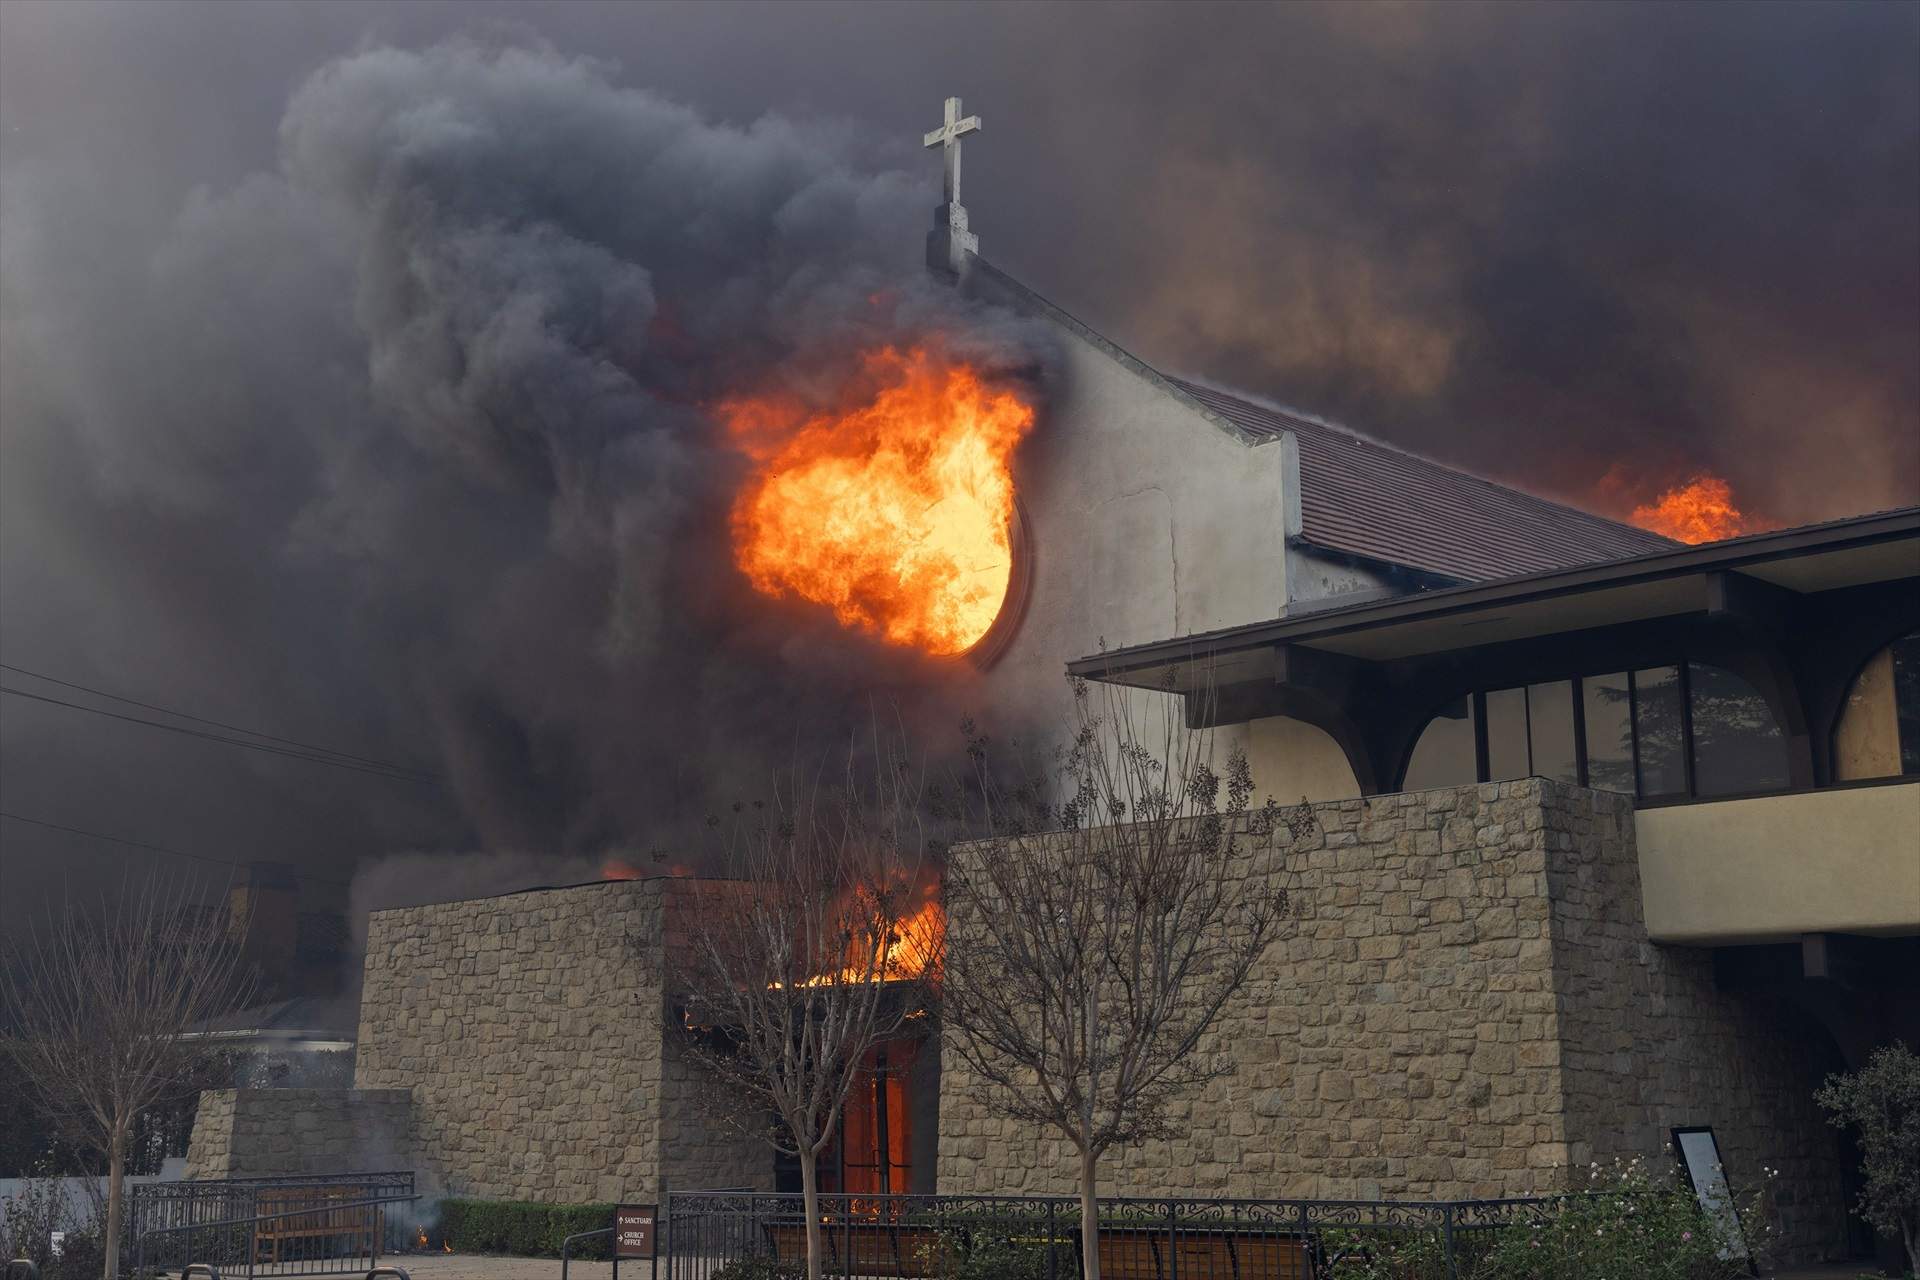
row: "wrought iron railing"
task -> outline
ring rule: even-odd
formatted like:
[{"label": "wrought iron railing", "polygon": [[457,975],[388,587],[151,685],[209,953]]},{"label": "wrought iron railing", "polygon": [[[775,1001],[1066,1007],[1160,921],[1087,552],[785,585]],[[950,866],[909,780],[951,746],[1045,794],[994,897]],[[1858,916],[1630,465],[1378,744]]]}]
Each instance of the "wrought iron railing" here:
[{"label": "wrought iron railing", "polygon": [[[1537,1219],[1552,1201],[1544,1199],[1442,1202],[1103,1198],[1100,1202],[1097,1241],[1103,1277],[1116,1280],[1324,1280],[1346,1274],[1388,1274],[1465,1280],[1501,1226]],[[1081,1274],[1082,1243],[1079,1200],[1070,1197],[821,1195],[823,1273],[836,1277],[947,1277],[991,1275],[1009,1280],[1073,1280]],[[668,1280],[714,1280],[730,1265],[754,1258],[775,1263],[805,1263],[806,1220],[799,1195],[726,1192],[673,1192],[664,1209]]]},{"label": "wrought iron railing", "polygon": [[149,1266],[176,1270],[196,1261],[216,1264],[226,1275],[281,1276],[363,1273],[378,1263],[381,1255],[411,1241],[415,1179],[411,1170],[373,1173],[158,1183],[136,1187],[129,1215],[135,1275],[144,1274]]}]

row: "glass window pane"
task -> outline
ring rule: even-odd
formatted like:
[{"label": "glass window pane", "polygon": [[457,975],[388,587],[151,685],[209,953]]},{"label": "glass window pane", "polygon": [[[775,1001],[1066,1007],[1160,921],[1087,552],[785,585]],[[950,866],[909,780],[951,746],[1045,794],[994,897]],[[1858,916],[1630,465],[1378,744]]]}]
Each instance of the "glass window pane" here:
[{"label": "glass window pane", "polygon": [[1527,694],[1531,771],[1536,776],[1572,783],[1578,783],[1571,681],[1557,681],[1529,686]]},{"label": "glass window pane", "polygon": [[1634,673],[1634,709],[1638,748],[1637,771],[1639,795],[1648,797],[1681,794],[1685,791],[1682,715],[1678,666],[1643,669]]},{"label": "glass window pane", "polygon": [[1485,696],[1488,756],[1488,780],[1495,781],[1527,776],[1531,771],[1528,753],[1526,692],[1523,687],[1488,692]]},{"label": "glass window pane", "polygon": [[1722,668],[1693,663],[1689,671],[1696,791],[1703,796],[1780,789],[1789,783],[1785,738],[1762,695],[1742,677]]},{"label": "glass window pane", "polygon": [[1463,785],[1477,781],[1475,736],[1471,698],[1464,697],[1440,712],[1425,728],[1414,749],[1402,790],[1413,791]]},{"label": "glass window pane", "polygon": [[1588,774],[1588,785],[1594,788],[1632,794],[1635,786],[1632,749],[1631,704],[1627,674],[1622,672],[1584,678],[1582,683]]}]

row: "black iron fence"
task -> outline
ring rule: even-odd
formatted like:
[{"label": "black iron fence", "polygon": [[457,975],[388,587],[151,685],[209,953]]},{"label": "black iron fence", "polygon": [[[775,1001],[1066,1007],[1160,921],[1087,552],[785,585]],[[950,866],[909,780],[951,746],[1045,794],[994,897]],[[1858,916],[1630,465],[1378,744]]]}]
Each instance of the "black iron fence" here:
[{"label": "black iron fence", "polygon": [[[1536,1219],[1550,1201],[1539,1199],[1442,1202],[1154,1199],[1101,1199],[1097,1242],[1102,1280],[1337,1280],[1342,1275],[1389,1275],[1464,1280],[1504,1225]],[[1079,1200],[1063,1197],[905,1196],[822,1195],[820,1201],[824,1273],[836,1277],[919,1277],[931,1280],[1072,1280],[1081,1275],[1082,1244]],[[668,1245],[667,1280],[730,1280],[736,1276],[780,1276],[784,1267],[805,1267],[807,1221],[798,1195],[725,1192],[674,1192],[663,1209]]]},{"label": "black iron fence", "polygon": [[413,1226],[414,1174],[407,1171],[317,1176],[148,1183],[134,1189],[128,1214],[135,1276],[154,1268],[178,1272],[195,1263],[213,1264],[227,1276],[284,1276],[362,1273],[377,1265],[381,1255],[411,1241]]}]

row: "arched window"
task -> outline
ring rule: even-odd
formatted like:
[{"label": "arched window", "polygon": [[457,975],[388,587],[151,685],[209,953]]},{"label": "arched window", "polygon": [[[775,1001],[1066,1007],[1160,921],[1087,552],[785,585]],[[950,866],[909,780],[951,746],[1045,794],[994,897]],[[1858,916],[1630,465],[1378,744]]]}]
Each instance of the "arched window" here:
[{"label": "arched window", "polygon": [[1846,781],[1920,774],[1920,631],[1898,639],[1870,659],[1855,678],[1836,724],[1832,744],[1835,781]]},{"label": "arched window", "polygon": [[1743,678],[1723,668],[1694,663],[1689,666],[1689,701],[1694,773],[1694,793],[1700,797],[1782,789],[1790,783],[1785,737],[1764,697]]}]

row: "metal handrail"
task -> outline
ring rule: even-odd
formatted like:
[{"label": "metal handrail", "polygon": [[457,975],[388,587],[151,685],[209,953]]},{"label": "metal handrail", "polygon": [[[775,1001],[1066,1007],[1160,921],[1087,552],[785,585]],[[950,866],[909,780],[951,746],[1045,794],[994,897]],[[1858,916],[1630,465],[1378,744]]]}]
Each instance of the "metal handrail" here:
[{"label": "metal handrail", "polygon": [[[562,1263],[561,1280],[567,1280],[570,1261],[571,1250],[575,1241],[602,1236],[611,1236],[615,1234],[615,1228],[610,1227],[591,1231],[575,1233],[563,1239],[561,1259]],[[613,1261],[613,1275],[618,1277],[619,1256],[616,1249]]]},{"label": "metal handrail", "polygon": [[249,1187],[267,1185],[298,1185],[314,1183],[362,1181],[375,1179],[411,1177],[416,1171],[409,1169],[354,1171],[335,1174],[273,1175],[220,1179],[185,1179],[169,1183],[144,1183],[142,1187],[203,1189],[225,1187]]},{"label": "metal handrail", "polygon": [[142,1239],[175,1233],[201,1231],[219,1227],[243,1225],[291,1217],[301,1217],[338,1210],[394,1203],[404,1203],[422,1199],[420,1194],[353,1201],[324,1201],[271,1214],[263,1214],[155,1229],[142,1233]]},{"label": "metal handrail", "polygon": [[381,1277],[391,1277],[395,1280],[411,1280],[410,1274],[405,1268],[395,1265],[382,1265],[367,1272],[363,1280],[377,1280]]},{"label": "metal handrail", "polygon": [[[137,1272],[144,1272],[149,1242],[166,1236],[188,1233],[188,1250],[191,1257],[194,1234],[225,1227],[252,1226],[257,1233],[260,1223],[274,1221],[284,1218],[298,1218],[320,1213],[398,1203],[409,1203],[424,1198],[418,1194],[351,1201],[322,1201],[273,1213],[205,1222],[197,1222],[139,1231],[134,1238],[135,1267]],[[378,1259],[377,1242],[371,1256]]]},{"label": "metal handrail", "polygon": [[16,1268],[25,1268],[21,1273],[28,1280],[40,1280],[40,1272],[37,1265],[32,1260],[25,1258],[19,1258],[6,1261],[5,1280],[12,1280],[16,1272]]}]

